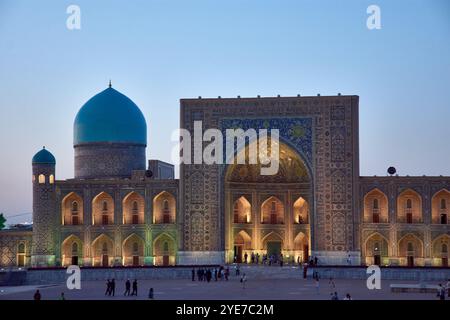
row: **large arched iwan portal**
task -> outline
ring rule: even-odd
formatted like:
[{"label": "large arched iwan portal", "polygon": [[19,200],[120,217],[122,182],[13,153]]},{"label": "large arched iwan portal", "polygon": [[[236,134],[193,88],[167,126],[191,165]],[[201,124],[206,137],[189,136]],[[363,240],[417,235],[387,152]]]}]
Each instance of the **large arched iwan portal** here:
[{"label": "large arched iwan portal", "polygon": [[261,163],[249,164],[248,150],[252,148],[248,145],[239,152],[245,152],[246,164],[236,164],[237,154],[234,163],[227,166],[224,176],[225,206],[225,249],[227,262],[243,262],[247,256],[249,262],[252,253],[257,254],[262,258],[266,254],[277,259],[283,258],[284,262],[303,262],[309,259],[311,247],[311,238],[310,225],[313,212],[313,200],[312,178],[301,156],[289,146],[280,141],[279,146],[279,169],[276,175],[261,175]]}]

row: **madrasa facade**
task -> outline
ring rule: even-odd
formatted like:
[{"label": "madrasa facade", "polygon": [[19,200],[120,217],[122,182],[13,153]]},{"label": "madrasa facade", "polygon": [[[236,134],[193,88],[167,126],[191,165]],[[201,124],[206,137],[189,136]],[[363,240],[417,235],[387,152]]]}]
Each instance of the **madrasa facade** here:
[{"label": "madrasa facade", "polygon": [[[450,177],[436,176],[385,176],[361,177],[359,173],[358,95],[317,96],[192,99],[180,99],[180,127],[194,135],[196,121],[201,121],[203,131],[212,128],[224,132],[228,129],[279,129],[279,167],[275,175],[260,175],[261,164],[240,163],[180,164],[179,180],[174,178],[174,165],[157,160],[146,160],[147,124],[142,112],[130,99],[110,86],[87,101],[78,112],[74,122],[74,179],[57,180],[55,158],[45,147],[32,157],[33,228],[11,228],[0,231],[0,266],[5,267],[55,267],[73,265],[97,267],[189,265],[239,263],[252,254],[266,255],[282,259],[287,263],[300,263],[316,257],[319,265],[447,266],[450,246]],[[250,140],[241,151],[247,158],[251,147]]]}]

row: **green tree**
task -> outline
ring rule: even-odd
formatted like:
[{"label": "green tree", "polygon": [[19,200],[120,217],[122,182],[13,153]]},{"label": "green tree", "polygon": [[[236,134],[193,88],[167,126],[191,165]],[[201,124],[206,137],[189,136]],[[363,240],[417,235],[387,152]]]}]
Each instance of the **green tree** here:
[{"label": "green tree", "polygon": [[5,226],[6,219],[3,214],[4,213],[0,213],[0,230],[1,230],[6,227]]}]

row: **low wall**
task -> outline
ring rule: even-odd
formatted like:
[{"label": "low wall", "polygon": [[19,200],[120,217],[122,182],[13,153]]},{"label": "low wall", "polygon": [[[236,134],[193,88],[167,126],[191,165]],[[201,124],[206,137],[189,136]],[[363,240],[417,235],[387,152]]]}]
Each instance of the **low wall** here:
[{"label": "low wall", "polygon": [[[193,266],[177,267],[153,267],[131,268],[81,268],[81,277],[82,281],[105,281],[113,278],[117,280],[134,279],[142,280],[147,279],[190,279]],[[404,280],[421,282],[422,281],[445,281],[450,278],[450,268],[423,268],[381,267],[381,278],[385,280]],[[245,272],[249,279],[303,279],[303,269],[296,266],[286,266],[282,267],[276,266],[263,266],[241,265],[240,270],[241,274]],[[312,278],[313,272],[317,271],[321,279],[331,278],[338,279],[368,279],[367,268],[358,266],[350,267],[339,267],[319,266],[317,267],[309,267],[307,271],[308,278]],[[26,273],[26,283],[35,285],[42,284],[52,284],[65,282],[68,276],[65,268],[55,268],[51,269],[29,269]],[[232,278],[235,274],[235,265],[230,265],[230,271]],[[205,266],[205,268],[215,269],[218,266]],[[194,266],[195,270],[201,266]]]}]

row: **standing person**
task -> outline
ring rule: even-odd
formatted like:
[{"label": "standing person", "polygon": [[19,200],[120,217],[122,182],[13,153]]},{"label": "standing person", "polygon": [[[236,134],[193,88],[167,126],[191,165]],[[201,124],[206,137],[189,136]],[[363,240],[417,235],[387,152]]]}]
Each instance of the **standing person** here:
[{"label": "standing person", "polygon": [[61,291],[60,300],[65,300],[65,296],[63,291],[62,293]]},{"label": "standing person", "polygon": [[132,286],[133,290],[131,295],[133,296],[133,295],[137,296],[138,289],[138,285],[137,280],[136,278],[133,282]]},{"label": "standing person", "polygon": [[255,256],[253,251],[251,254],[251,264],[254,264],[255,260]]},{"label": "standing person", "polygon": [[236,267],[236,276],[239,276],[240,274],[240,267],[238,264]]},{"label": "standing person", "polygon": [[216,282],[218,279],[218,272],[216,268],[214,271],[214,276]]},{"label": "standing person", "polygon": [[346,300],[352,300],[352,299],[349,293],[347,293],[345,298],[343,299]]},{"label": "standing person", "polygon": [[191,277],[192,281],[195,281],[195,269],[193,268],[191,272]]},{"label": "standing person", "polygon": [[303,278],[305,279],[307,278],[307,274],[308,264],[306,263],[304,263],[303,268]]},{"label": "standing person", "polygon": [[450,280],[449,278],[446,285],[447,291],[447,297],[449,297],[450,299]]},{"label": "standing person", "polygon": [[150,288],[149,291],[149,297],[148,295],[149,299],[154,299],[154,293],[153,288]]},{"label": "standing person", "polygon": [[258,252],[256,255],[256,264],[260,264],[259,263],[260,256]]},{"label": "standing person", "polygon": [[445,287],[441,284],[439,284],[438,292],[438,296],[440,300],[445,300]]},{"label": "standing person", "polygon": [[247,252],[245,252],[244,257],[244,262],[247,264],[248,255]]},{"label": "standing person", "polygon": [[36,290],[36,291],[33,297],[35,301],[40,301],[41,299],[41,295],[39,290]]},{"label": "standing person", "polygon": [[317,266],[318,264],[318,258],[316,257],[314,257],[314,265]]},{"label": "standing person", "polygon": [[110,279],[107,279],[106,287],[105,296],[108,295],[110,295],[111,285]]},{"label": "standing person", "polygon": [[111,282],[111,287],[109,295],[115,296],[115,279],[112,279]]},{"label": "standing person", "polygon": [[244,272],[243,274],[240,281],[242,284],[243,289],[245,289],[245,284],[247,280],[246,275]]},{"label": "standing person", "polygon": [[129,279],[128,278],[125,284],[126,289],[124,293],[124,296],[129,296],[130,294],[130,290],[131,284]]}]

